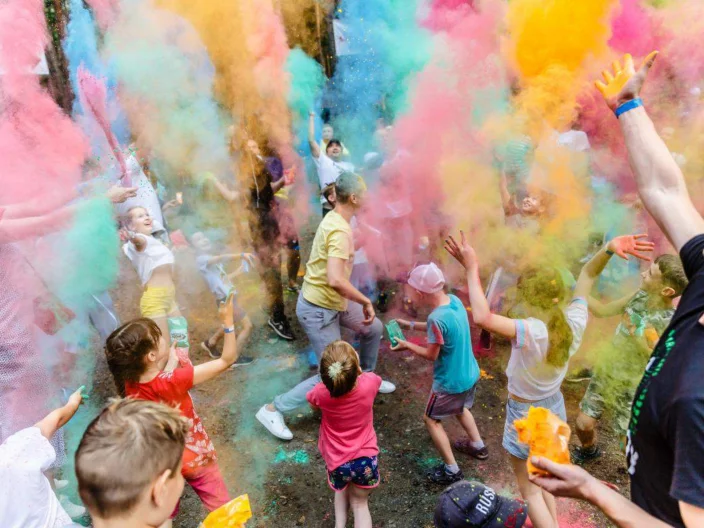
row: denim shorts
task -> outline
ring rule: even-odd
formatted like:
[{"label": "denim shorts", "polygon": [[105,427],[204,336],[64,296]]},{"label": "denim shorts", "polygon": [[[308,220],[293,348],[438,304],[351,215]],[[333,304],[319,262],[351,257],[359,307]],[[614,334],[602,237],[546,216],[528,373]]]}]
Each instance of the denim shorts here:
[{"label": "denim shorts", "polygon": [[529,403],[523,403],[509,398],[506,407],[506,418],[502,444],[509,454],[523,460],[527,460],[529,456],[529,446],[519,442],[517,432],[513,424],[515,420],[521,419],[527,417],[530,406],[546,408],[566,422],[566,411],[562,393],[558,391],[556,394],[545,399]]},{"label": "denim shorts", "polygon": [[370,457],[361,457],[350,461],[328,472],[328,481],[329,485],[334,491],[339,492],[344,491],[350,483],[358,487],[368,489],[375,488],[379,485],[380,481],[377,456]]}]

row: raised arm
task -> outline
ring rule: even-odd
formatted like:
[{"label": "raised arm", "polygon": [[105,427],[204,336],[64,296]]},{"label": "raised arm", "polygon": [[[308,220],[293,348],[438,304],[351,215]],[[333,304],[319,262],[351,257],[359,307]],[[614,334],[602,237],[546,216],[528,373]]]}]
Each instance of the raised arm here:
[{"label": "raised arm", "polygon": [[483,291],[480,280],[478,262],[475,251],[467,242],[464,234],[461,230],[461,242],[459,243],[451,236],[446,240],[445,249],[465,268],[468,285],[473,321],[480,326],[485,329],[511,339],[516,336],[516,327],[513,319],[492,313],[487,299]]},{"label": "raised arm", "polygon": [[219,311],[223,326],[225,330],[223,348],[221,357],[194,367],[194,374],[193,385],[197,385],[213,378],[225,371],[237,360],[238,354],[235,329],[234,328],[234,308],[231,294],[220,307]]},{"label": "raised arm", "polygon": [[[597,81],[597,87],[602,93],[609,107],[614,111],[623,112],[618,118],[624,137],[631,167],[634,173],[639,193],[645,207],[678,251],[691,238],[704,232],[704,220],[691,201],[682,172],[664,142],[658,134],[644,107],[639,105],[639,95],[648,72],[655,60],[658,52],[653,52],[645,60],[639,71],[635,72],[632,57],[628,54],[624,55],[623,65],[613,62],[613,74],[607,70],[603,73],[606,84]],[[636,108],[625,111],[630,105]]]},{"label": "raised arm", "polygon": [[510,215],[514,213],[512,205],[512,199],[508,189],[508,185],[506,175],[502,168],[500,176],[500,191],[502,204],[504,211],[505,215]]},{"label": "raised arm", "polygon": [[319,158],[321,152],[320,147],[316,141],[315,136],[315,113],[311,111],[309,114],[308,137],[308,140],[311,151],[312,158]]},{"label": "raised arm", "polygon": [[68,226],[73,217],[76,210],[76,205],[69,205],[42,216],[36,216],[24,218],[6,218],[0,207],[0,244],[16,242],[30,238],[42,236],[46,234],[54,232]]},{"label": "raised arm", "polygon": [[41,433],[45,438],[49,439],[64,425],[72,418],[78,409],[84,398],[82,394],[83,386],[82,386],[70,396],[67,403],[62,407],[56,409],[51,412],[39,422],[35,426],[39,428]]},{"label": "raised arm", "polygon": [[604,303],[590,295],[588,298],[588,308],[592,314],[599,318],[609,317],[622,314],[626,306],[630,300],[635,294],[635,291],[621,298],[608,303]]},{"label": "raised arm", "polygon": [[596,280],[601,273],[612,256],[615,254],[628,261],[628,255],[632,255],[642,260],[648,261],[651,259],[643,253],[652,252],[654,248],[654,243],[643,240],[646,235],[640,234],[638,235],[628,235],[616,237],[610,241],[597,252],[583,268],[578,278],[574,291],[574,297],[579,297],[588,298]]}]

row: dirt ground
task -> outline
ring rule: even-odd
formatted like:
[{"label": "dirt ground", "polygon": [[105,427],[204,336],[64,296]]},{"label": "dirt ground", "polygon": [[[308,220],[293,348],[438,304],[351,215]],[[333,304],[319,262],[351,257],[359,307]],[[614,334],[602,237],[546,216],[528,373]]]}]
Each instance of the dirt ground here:
[{"label": "dirt ground", "polygon": [[[254,514],[247,527],[333,527],[333,493],[327,486],[324,464],[317,450],[319,419],[306,407],[286,417],[295,439],[285,443],[271,436],[254,418],[257,409],[311,374],[305,356],[306,339],[295,318],[295,294],[286,294],[287,311],[298,339],[291,343],[279,339],[266,325],[261,285],[254,273],[238,280],[239,300],[256,325],[250,344],[242,353],[258,358],[254,364],[228,372],[192,391],[195,406],[217,449],[220,467],[233,497],[248,493]],[[392,352],[384,339],[376,372],[397,385],[396,393],[378,396],[375,405],[375,426],[379,441],[382,484],[372,495],[370,505],[375,527],[430,527],[436,500],[443,488],[426,482],[423,472],[440,461],[422,422],[422,415],[432,380],[432,364],[407,352]],[[474,350],[486,375],[479,383],[473,413],[491,456],[483,463],[459,454],[457,459],[467,479],[483,481],[504,495],[518,496],[507,453],[501,447],[506,396],[505,368],[509,350],[507,343],[497,343],[492,351],[481,351],[476,341],[480,331],[473,327]],[[219,325],[214,302],[195,268],[193,255],[187,250],[178,253],[178,302],[184,308],[191,332],[191,357],[195,364],[210,359],[198,346]],[[600,441],[605,456],[587,467],[597,477],[618,485],[624,494],[628,492],[625,459],[606,427],[600,428]],[[601,514],[584,504],[562,499],[558,501],[561,528],[599,528],[611,525]],[[123,258],[119,283],[114,296],[122,321],[137,316],[139,293],[135,274]],[[206,513],[188,485],[174,527],[196,528]],[[98,354],[93,392],[96,404],[114,395],[114,387],[102,354]],[[586,387],[586,382],[563,384],[570,425],[574,427],[579,401]],[[459,425],[450,420],[446,425],[452,440],[462,434]],[[573,359],[572,370],[577,370],[584,361],[584,353]],[[395,316],[393,310],[381,316],[385,321]],[[589,328],[588,333],[604,330]]]}]

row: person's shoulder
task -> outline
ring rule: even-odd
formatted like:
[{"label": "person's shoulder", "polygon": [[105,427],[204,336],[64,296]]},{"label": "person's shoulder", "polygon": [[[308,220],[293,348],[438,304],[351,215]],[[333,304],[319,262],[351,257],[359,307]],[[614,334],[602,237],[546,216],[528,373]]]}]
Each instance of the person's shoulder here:
[{"label": "person's shoulder", "polygon": [[377,374],[373,372],[363,372],[359,377],[359,382],[365,386],[369,387],[377,391],[380,386],[382,382],[382,378]]}]

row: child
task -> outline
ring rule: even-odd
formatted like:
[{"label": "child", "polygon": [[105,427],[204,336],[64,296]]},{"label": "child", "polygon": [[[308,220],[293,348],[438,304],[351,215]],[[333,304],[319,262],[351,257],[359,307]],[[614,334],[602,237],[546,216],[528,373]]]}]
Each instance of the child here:
[{"label": "child", "polygon": [[442,424],[443,419],[454,416],[466,432],[468,439],[454,443],[456,449],[480,460],[488,459],[488,451],[483,442],[471,412],[480,371],[472,350],[469,322],[467,312],[462,302],[455,295],[447,295],[443,290],[445,280],[441,270],[434,263],[418,266],[411,272],[408,282],[414,304],[432,309],[426,324],[397,320],[402,327],[427,331],[428,347],[423,347],[401,339],[393,350],[408,349],[419,356],[434,362],[433,384],[424,417],[425,424],[436,448],[445,462],[434,469],[426,476],[433,482],[446,485],[463,479],[464,475],[454,457],[447,434]]},{"label": "child", "polygon": [[172,526],[169,517],[177,506],[184,487],[184,480],[181,472],[182,456],[189,430],[187,421],[178,411],[162,404],[129,398],[112,401],[89,425],[82,438],[75,455],[75,467],[80,495],[89,510],[95,528],[104,528],[120,526],[140,528]]},{"label": "child", "polygon": [[466,241],[463,232],[460,245],[451,237],[447,240],[446,250],[466,268],[470,301],[474,322],[485,329],[511,339],[512,347],[507,371],[509,395],[506,410],[503,447],[508,451],[521,494],[529,507],[529,516],[535,528],[558,527],[554,496],[543,491],[529,480],[526,462],[528,458],[528,446],[519,443],[513,421],[526,417],[530,406],[547,408],[566,422],[566,411],[560,387],[567,372],[568,362],[578,349],[588,320],[587,303],[586,299],[596,279],[614,253],[625,259],[628,253],[647,261],[641,251],[652,251],[654,244],[640,240],[644,235],[615,237],[584,266],[575,287],[572,300],[563,312],[561,304],[567,292],[559,272],[551,268],[525,271],[518,280],[517,294],[520,310],[525,314],[525,318],[515,319],[492,313],[480,283],[478,261],[474,250]]},{"label": "child", "polygon": [[[207,283],[209,288],[216,298],[218,307],[231,295],[231,300],[233,304],[234,322],[241,325],[237,341],[237,349],[242,351],[251,333],[253,326],[250,319],[237,303],[235,289],[231,281],[235,277],[249,269],[253,266],[254,256],[248,253],[236,254],[225,254],[217,256],[212,255],[213,246],[211,242],[202,232],[198,231],[191,236],[191,242],[198,252],[196,260],[199,271]],[[212,336],[201,343],[201,348],[213,358],[217,358],[221,355],[216,348],[216,343],[225,335],[221,327]],[[232,273],[226,273],[223,264],[238,259],[242,260],[239,269]],[[247,356],[240,356],[233,366],[235,367],[253,363],[254,359]]]},{"label": "child", "polygon": [[368,499],[372,489],[379,485],[379,475],[377,457],[379,452],[376,435],[373,425],[373,403],[383,379],[372,372],[362,372],[357,354],[351,345],[343,341],[334,341],[326,347],[321,357],[320,376],[322,380],[307,393],[307,399],[313,409],[323,412],[318,446],[327,467],[329,485],[335,493],[335,527],[342,528],[346,526],[348,508],[352,507],[355,528],[372,528],[372,521],[368,505]]},{"label": "child", "polygon": [[582,445],[574,450],[573,458],[578,464],[600,457],[595,428],[606,407],[606,399],[613,401],[613,429],[624,444],[635,392],[656,343],[669,324],[674,312],[673,299],[681,295],[688,283],[681,261],[677,256],[665,254],[659,256],[641,276],[642,280],[640,287],[636,292],[608,304],[604,304],[590,297],[589,308],[596,317],[609,317],[622,313],[622,318],[616,330],[612,344],[614,353],[596,364],[594,374],[580,404],[580,413],[576,422],[576,432]]},{"label": "child", "polygon": [[176,408],[188,419],[190,429],[186,441],[186,448],[183,454],[182,474],[208,510],[212,511],[229,501],[229,495],[217,464],[215,449],[194,408],[189,389],[215,377],[228,369],[235,362],[238,353],[234,325],[234,305],[229,298],[220,306],[225,338],[221,357],[193,367],[184,349],[169,348],[158,326],[149,319],[143,318],[134,320],[118,328],[108,339],[106,345],[107,362],[121,396],[130,396],[140,399],[161,402]]},{"label": "child", "polygon": [[35,425],[19,431],[8,437],[0,446],[0,517],[3,526],[29,528],[55,528],[63,527],[72,522],[51,487],[50,482],[44,474],[50,467],[56,457],[56,452],[48,440],[73,417],[82,401],[81,388],[71,395],[66,405],[53,411]]},{"label": "child", "polygon": [[146,208],[139,206],[129,209],[123,222],[124,228],[120,231],[126,242],[123,246],[123,250],[138,274],[144,289],[140,302],[141,316],[154,320],[165,337],[171,341],[170,327],[176,341],[176,333],[182,334],[187,325],[176,303],[173,273],[174,255],[164,243],[152,236],[153,220]]}]

